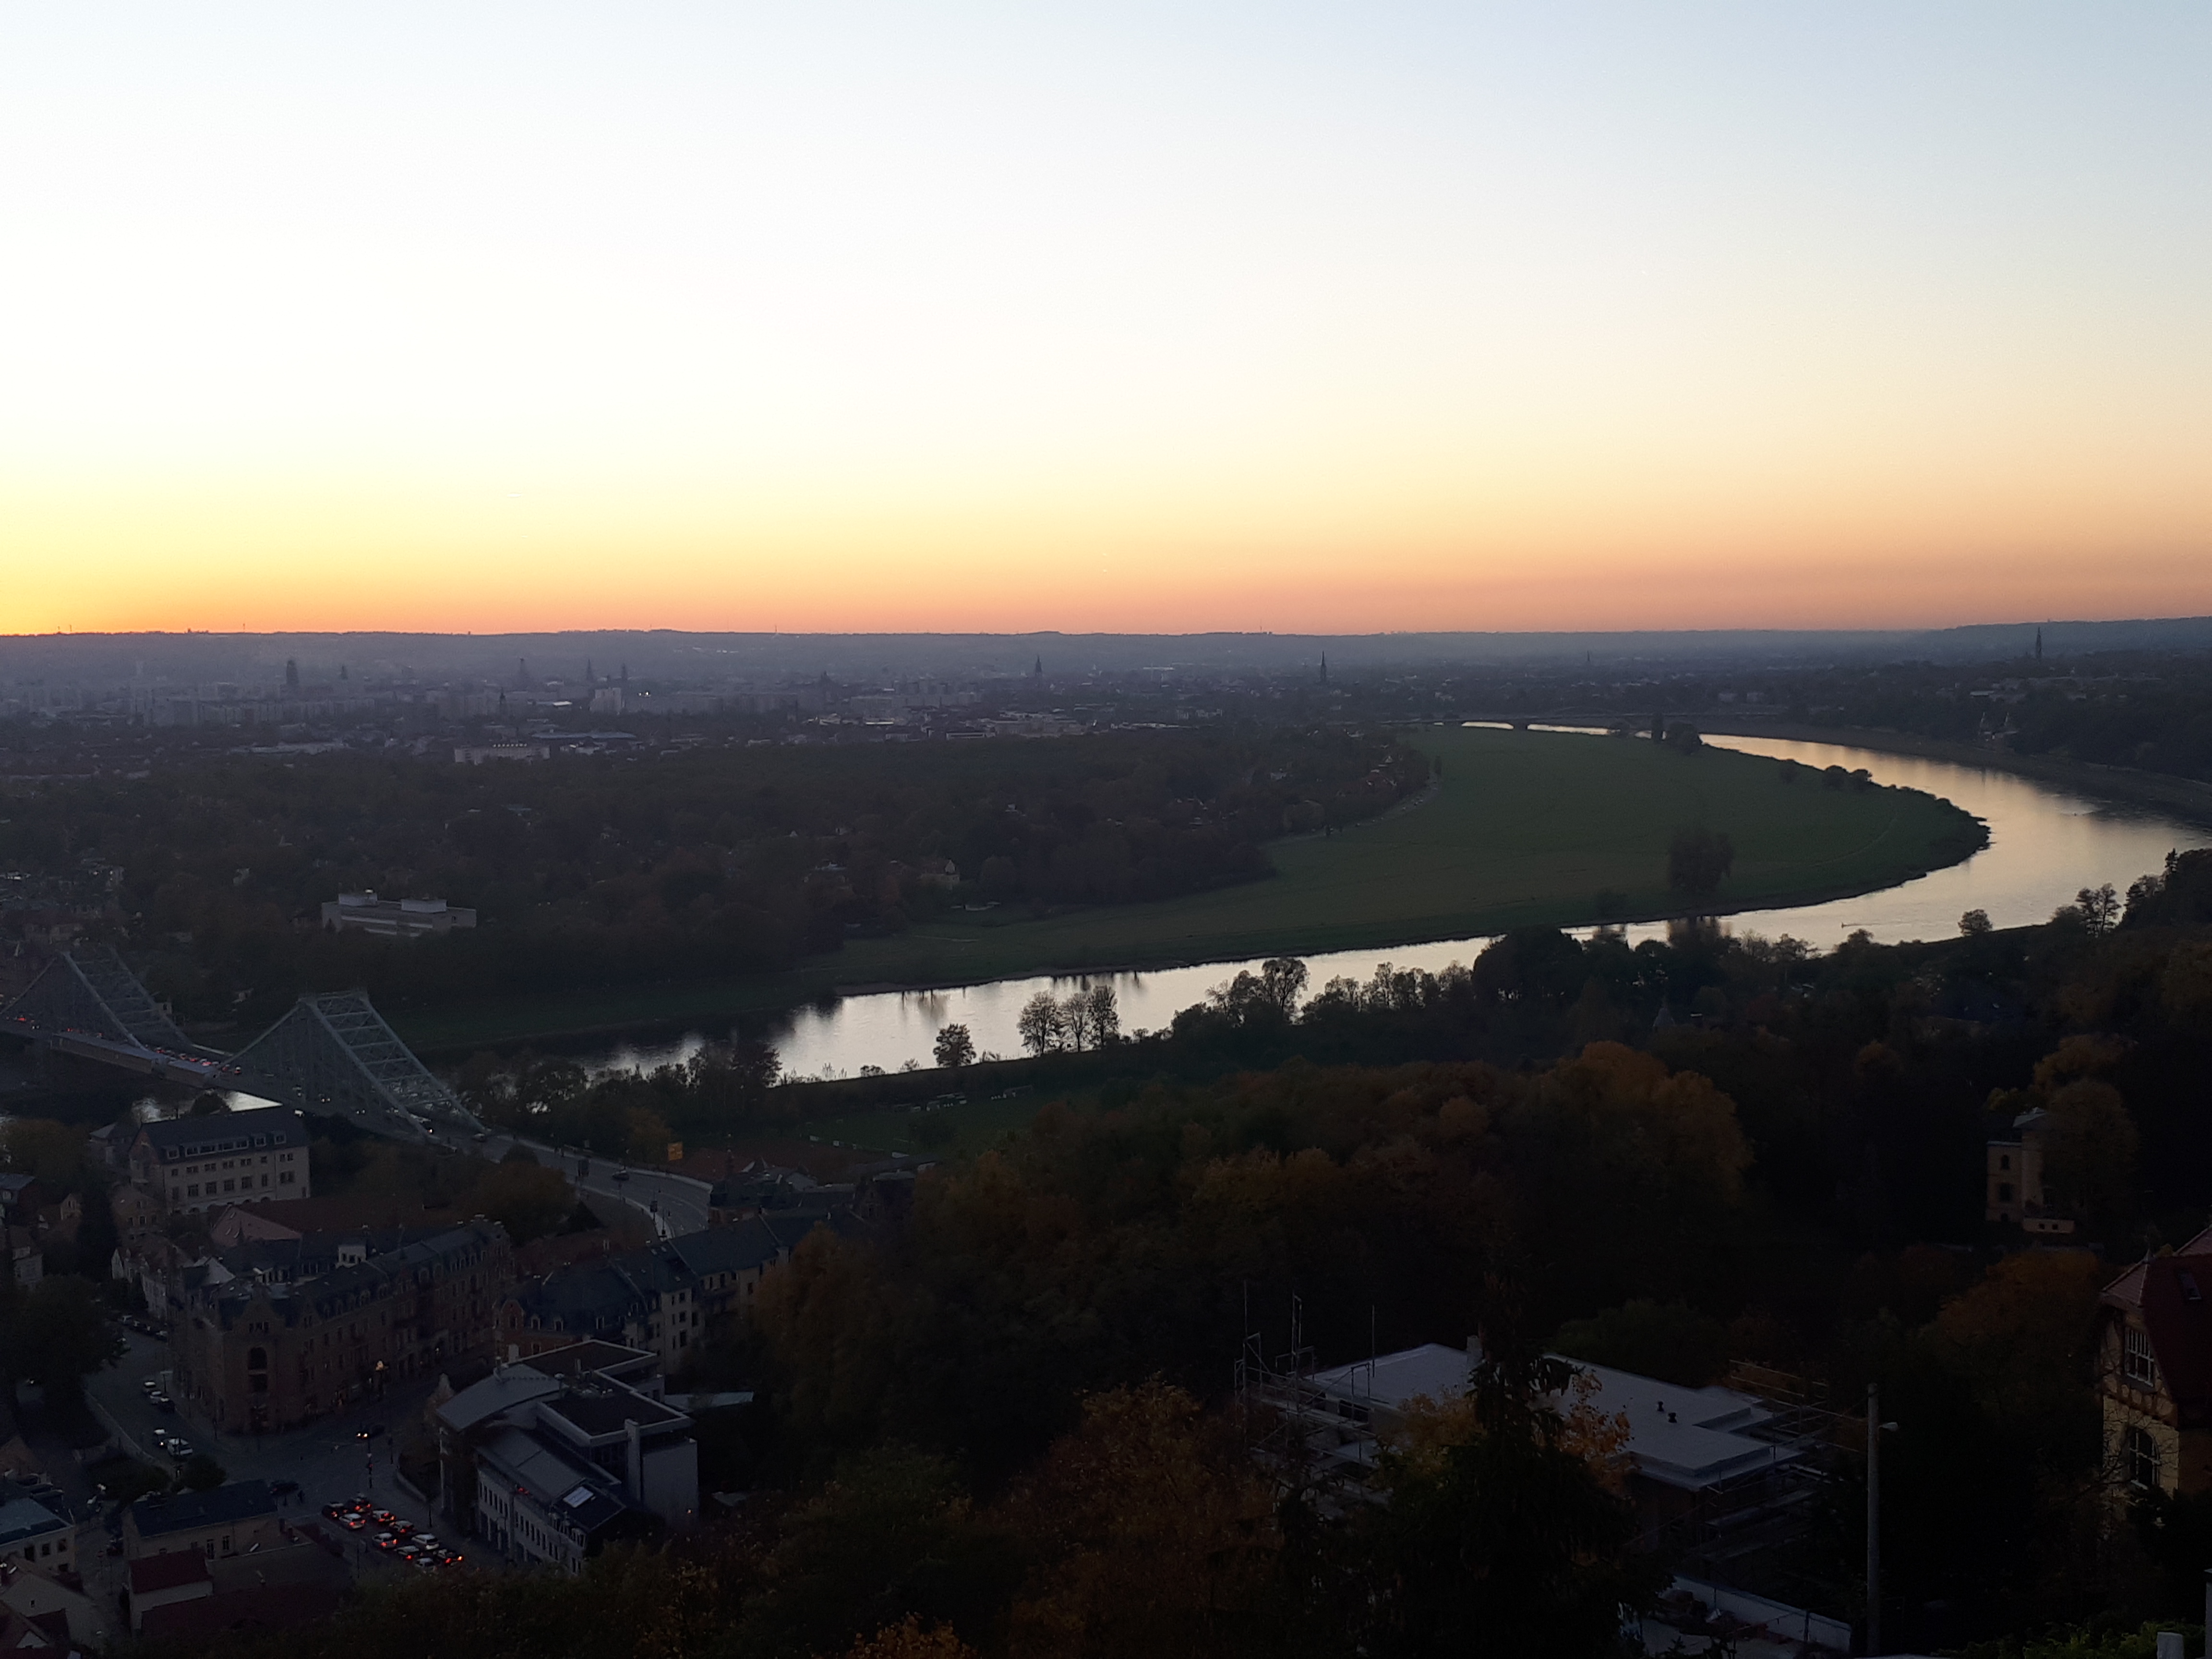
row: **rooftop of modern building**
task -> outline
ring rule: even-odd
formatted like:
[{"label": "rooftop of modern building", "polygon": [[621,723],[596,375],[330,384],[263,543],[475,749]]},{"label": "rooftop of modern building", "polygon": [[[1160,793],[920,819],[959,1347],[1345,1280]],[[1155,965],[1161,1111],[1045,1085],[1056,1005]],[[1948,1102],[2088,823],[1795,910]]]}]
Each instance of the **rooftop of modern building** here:
[{"label": "rooftop of modern building", "polygon": [[511,1427],[490,1440],[480,1451],[481,1465],[513,1486],[517,1495],[533,1501],[588,1537],[593,1531],[636,1510],[609,1475],[583,1458],[561,1449],[542,1434]]},{"label": "rooftop of modern building", "polygon": [[[1640,1475],[1689,1492],[1705,1490],[1758,1470],[1794,1462],[1801,1454],[1784,1437],[1764,1437],[1754,1432],[1774,1421],[1774,1413],[1754,1396],[1723,1388],[1681,1385],[1568,1358],[1565,1361],[1589,1382],[1582,1402],[1603,1417],[1625,1419],[1630,1436],[1625,1449]],[[1324,1394],[1349,1404],[1401,1413],[1419,1398],[1441,1405],[1464,1395],[1473,1378],[1475,1357],[1468,1349],[1429,1344],[1313,1373],[1310,1382]]]},{"label": "rooftop of modern building", "polygon": [[625,1436],[628,1425],[635,1422],[640,1429],[661,1433],[688,1426],[690,1420],[684,1413],[629,1388],[615,1384],[596,1388],[572,1386],[538,1402],[538,1409],[542,1417],[556,1418],[575,1431],[574,1437],[586,1442],[619,1439]]},{"label": "rooftop of modern building", "polygon": [[441,1426],[464,1434],[506,1412],[558,1393],[563,1385],[561,1380],[525,1363],[498,1365],[491,1375],[462,1389],[434,1409],[434,1414]]}]

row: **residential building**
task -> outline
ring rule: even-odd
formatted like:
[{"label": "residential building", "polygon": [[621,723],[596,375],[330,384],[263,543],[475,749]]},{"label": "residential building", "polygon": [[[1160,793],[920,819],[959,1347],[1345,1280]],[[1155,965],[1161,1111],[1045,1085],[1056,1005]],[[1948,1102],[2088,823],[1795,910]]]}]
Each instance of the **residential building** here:
[{"label": "residential building", "polygon": [[0,1478],[0,1560],[17,1560],[46,1575],[78,1572],[77,1526],[59,1492],[43,1484]]},{"label": "residential building", "polygon": [[2212,1230],[2207,1230],[2168,1255],[2150,1257],[2120,1273],[2100,1296],[2097,1376],[2108,1467],[2113,1473],[2116,1495],[2123,1498],[2146,1491],[2191,1495],[2212,1488]]},{"label": "residential building", "polygon": [[502,1363],[490,1376],[439,1404],[433,1412],[441,1455],[441,1506],[456,1524],[508,1560],[574,1571],[609,1541],[690,1525],[698,1515],[697,1457],[689,1416],[617,1376],[650,1360],[647,1354],[601,1343],[580,1343],[547,1355],[544,1366]]},{"label": "residential building", "polygon": [[130,1166],[131,1183],[160,1200],[166,1213],[201,1212],[224,1205],[306,1198],[311,1194],[307,1130],[304,1113],[289,1108],[271,1107],[158,1121],[142,1124],[131,1148]]},{"label": "residential building", "polygon": [[343,894],[321,906],[321,925],[326,932],[358,932],[386,938],[440,937],[456,929],[474,929],[477,913],[471,908],[450,906],[441,897],[383,900],[373,890]]},{"label": "residential building", "polygon": [[2051,1209],[2045,1186],[2042,1137],[2049,1114],[2039,1108],[2014,1118],[2011,1137],[1989,1139],[1985,1151],[1985,1220],[2000,1224],[2016,1224],[2030,1235],[2057,1237],[2073,1233],[2075,1220]]},{"label": "residential building", "polygon": [[[109,1624],[100,1599],[14,1560],[0,1558],[0,1617],[10,1615],[26,1628],[44,1632],[55,1653],[97,1651],[109,1645]],[[18,1632],[12,1645],[0,1639],[0,1653],[12,1654],[31,1649],[33,1645]]]},{"label": "residential building", "polygon": [[174,1395],[221,1431],[258,1431],[291,1427],[380,1395],[392,1384],[432,1375],[455,1364],[490,1359],[494,1315],[512,1286],[513,1252],[503,1228],[480,1218],[298,1279],[209,1275],[186,1298],[185,1314],[172,1333]]},{"label": "residential building", "polygon": [[136,1562],[152,1556],[181,1553],[216,1559],[276,1549],[288,1542],[277,1516],[276,1501],[266,1481],[256,1480],[226,1484],[205,1492],[185,1492],[142,1498],[125,1507],[121,1531],[126,1559]]},{"label": "residential building", "polygon": [[556,1272],[507,1297],[497,1311],[498,1348],[509,1359],[527,1359],[583,1339],[598,1339],[647,1351],[670,1372],[680,1369],[690,1348],[713,1319],[748,1310],[763,1273],[781,1260],[828,1212],[817,1211],[755,1217],[728,1226],[711,1228]]},{"label": "residential building", "polygon": [[4,1241],[8,1272],[15,1285],[20,1289],[27,1289],[40,1282],[44,1275],[43,1254],[35,1236],[29,1229],[9,1224],[0,1225],[0,1241]]}]

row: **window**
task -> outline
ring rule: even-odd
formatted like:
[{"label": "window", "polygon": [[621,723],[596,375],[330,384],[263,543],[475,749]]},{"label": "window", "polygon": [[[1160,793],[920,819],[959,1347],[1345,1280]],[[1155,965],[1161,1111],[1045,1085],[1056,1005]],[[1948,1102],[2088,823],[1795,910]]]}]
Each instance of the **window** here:
[{"label": "window", "polygon": [[2157,1366],[2154,1354],[2147,1333],[2130,1325],[2124,1330],[2123,1372],[2129,1381],[2146,1388],[2154,1388],[2157,1384]]},{"label": "window", "polygon": [[2000,1170],[2009,1171],[2011,1168],[2011,1160],[2008,1154],[2001,1154],[1999,1158],[1998,1164]]},{"label": "window", "polygon": [[2160,1458],[2158,1446],[2148,1431],[2141,1426],[2131,1426],[2125,1431],[2124,1437],[2124,1457],[2128,1480],[2133,1486],[2146,1490],[2159,1488]]},{"label": "window", "polygon": [[2197,1303],[2203,1300],[2201,1290],[2192,1271],[2185,1267],[2176,1271],[2176,1279],[2185,1301]]},{"label": "window", "polygon": [[2010,1183],[1999,1183],[1997,1189],[1998,1202],[2008,1203],[2013,1200],[2014,1188]]}]

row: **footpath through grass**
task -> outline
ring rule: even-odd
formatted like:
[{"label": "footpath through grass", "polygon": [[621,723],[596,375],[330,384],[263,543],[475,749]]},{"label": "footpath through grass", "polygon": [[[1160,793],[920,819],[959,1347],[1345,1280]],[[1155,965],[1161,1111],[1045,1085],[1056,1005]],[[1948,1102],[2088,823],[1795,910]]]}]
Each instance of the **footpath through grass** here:
[{"label": "footpath through grass", "polygon": [[1279,874],[1263,880],[1160,902],[1027,917],[1000,911],[937,920],[892,938],[859,941],[795,974],[685,986],[641,987],[497,1008],[456,1009],[401,1022],[402,1036],[437,1047],[731,1015],[787,1005],[833,985],[968,983],[1041,972],[1135,967],[1389,946],[1485,934],[1526,925],[1565,926],[1677,915],[1685,901],[1668,887],[1668,847],[1677,830],[1701,824],[1732,838],[1735,867],[1705,908],[1723,911],[1813,902],[1880,889],[1967,856],[1982,843],[1978,826],[1964,811],[1927,793],[1886,787],[1827,788],[1817,772],[1721,749],[1683,754],[1644,740],[1457,727],[1419,732],[1412,741],[1443,764],[1437,787],[1425,801],[1334,836],[1282,841],[1268,848]]}]

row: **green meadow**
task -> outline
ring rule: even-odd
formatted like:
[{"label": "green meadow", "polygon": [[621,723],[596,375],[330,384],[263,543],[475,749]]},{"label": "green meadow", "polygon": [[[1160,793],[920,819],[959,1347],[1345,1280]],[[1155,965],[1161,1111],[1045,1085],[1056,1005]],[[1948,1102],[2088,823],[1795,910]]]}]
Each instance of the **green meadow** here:
[{"label": "green meadow", "polygon": [[856,943],[842,952],[839,977],[849,982],[976,981],[1050,969],[1145,965],[1393,945],[1499,932],[1515,927],[1655,918],[1680,913],[1686,901],[1668,887],[1668,848],[1677,830],[1700,824],[1731,837],[1734,869],[1705,909],[1723,911],[1818,900],[1875,890],[1966,856],[1981,844],[1979,827],[1965,811],[1927,793],[1878,787],[1830,788],[1810,769],[1711,747],[1688,753],[1626,738],[1440,727],[1413,738],[1443,767],[1430,798],[1334,836],[1285,840],[1270,847],[1274,878],[1172,901],[967,927],[936,922],[894,939]]},{"label": "green meadow", "polygon": [[1828,788],[1816,772],[1710,746],[1686,755],[1644,740],[1448,726],[1419,732],[1410,739],[1443,765],[1427,797],[1336,835],[1281,840],[1267,849],[1278,873],[1265,879],[1170,901],[1032,916],[1004,909],[939,919],[891,938],[856,941],[794,974],[448,1010],[402,1024],[404,1035],[439,1047],[719,1016],[785,1006],[834,986],[960,984],[1052,970],[1136,967],[1395,945],[1490,933],[1523,925],[1566,926],[1679,915],[1687,901],[1668,887],[1668,848],[1677,830],[1700,824],[1731,837],[1735,866],[1705,909],[1717,912],[1810,902],[1879,889],[1968,855],[1982,843],[1979,825],[1960,809],[1928,794],[1883,787]]}]

